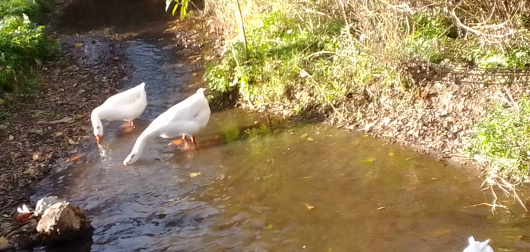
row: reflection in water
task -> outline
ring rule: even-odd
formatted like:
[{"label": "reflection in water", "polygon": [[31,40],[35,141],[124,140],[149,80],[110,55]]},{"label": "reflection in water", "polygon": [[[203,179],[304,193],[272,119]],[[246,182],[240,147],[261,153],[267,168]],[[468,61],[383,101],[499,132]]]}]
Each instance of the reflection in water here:
[{"label": "reflection in water", "polygon": [[98,145],[99,154],[101,158],[101,162],[103,162],[107,161],[106,159],[107,157],[105,148],[101,145],[98,144],[97,147]]},{"label": "reflection in water", "polygon": [[[489,200],[476,195],[481,181],[463,171],[393,145],[382,145],[379,141],[328,128],[324,125],[311,125],[230,142],[215,137],[220,131],[220,126],[228,122],[244,125],[253,125],[252,118],[242,111],[225,111],[213,114],[211,123],[205,131],[197,136],[197,150],[184,151],[168,146],[164,139],[155,140],[143,159],[123,170],[119,165],[122,156],[126,155],[145,124],[127,136],[107,140],[114,158],[105,162],[98,160],[73,167],[69,176],[56,191],[85,208],[93,219],[95,230],[91,251],[302,251],[305,246],[305,251],[460,251],[467,246],[467,238],[472,235],[481,240],[490,239],[493,248],[508,248],[512,251],[523,251],[524,241],[506,237],[507,233],[524,234],[526,227],[513,225],[517,220],[511,220],[508,225],[492,217],[488,207],[470,207]],[[374,162],[366,163],[362,161],[373,157]]]}]

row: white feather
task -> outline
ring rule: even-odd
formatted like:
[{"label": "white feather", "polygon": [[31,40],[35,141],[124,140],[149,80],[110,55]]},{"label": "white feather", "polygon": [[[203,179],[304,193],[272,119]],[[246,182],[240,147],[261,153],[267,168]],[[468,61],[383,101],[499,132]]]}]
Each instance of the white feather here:
[{"label": "white feather", "polygon": [[125,91],[114,95],[110,97],[101,105],[93,110],[91,114],[91,120],[95,135],[103,136],[103,125],[100,120],[117,121],[131,121],[141,116],[147,105],[147,98],[145,90],[145,83],[141,83],[141,84]]},{"label": "white feather", "polygon": [[194,135],[206,126],[209,120],[211,113],[208,101],[204,95],[204,88],[199,88],[196,93],[179,103],[173,106],[163,113],[158,116],[142,133],[137,139],[131,152],[123,162],[124,165],[130,164],[136,162],[140,156],[148,140],[149,140],[157,136],[164,138],[173,138],[184,135]]}]

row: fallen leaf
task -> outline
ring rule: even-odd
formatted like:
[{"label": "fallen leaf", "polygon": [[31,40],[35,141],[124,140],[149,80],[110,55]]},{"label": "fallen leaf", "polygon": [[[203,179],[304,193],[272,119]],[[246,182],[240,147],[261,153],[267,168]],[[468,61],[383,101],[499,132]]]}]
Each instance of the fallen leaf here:
[{"label": "fallen leaf", "polygon": [[306,203],[304,203],[308,210],[311,210],[315,208],[315,207]]},{"label": "fallen leaf", "polygon": [[202,173],[200,172],[196,173],[190,173],[189,176],[193,178],[194,177],[198,176]]},{"label": "fallen leaf", "polygon": [[73,119],[72,117],[66,117],[58,120],[50,121],[38,121],[37,124],[53,124],[64,123],[68,123],[74,120]]},{"label": "fallen leaf", "polygon": [[11,142],[14,138],[14,136],[13,135],[9,135],[8,138]]},{"label": "fallen leaf", "polygon": [[362,163],[370,163],[376,160],[373,158],[369,158],[364,160],[363,159]]},{"label": "fallen leaf", "polygon": [[266,228],[271,229],[273,228],[273,225],[271,224]]},{"label": "fallen leaf", "polygon": [[63,118],[58,120],[47,122],[50,124],[65,123],[67,123],[73,120],[73,118],[71,117],[65,117]]},{"label": "fallen leaf", "polygon": [[0,244],[8,243],[6,242],[8,241],[6,237],[2,236],[1,238],[0,236]]},{"label": "fallen leaf", "polygon": [[386,208],[384,207],[380,207],[375,210],[381,210]]},{"label": "fallen leaf", "polygon": [[452,230],[450,229],[442,229],[435,231],[436,236],[441,236],[446,234],[450,232]]},{"label": "fallen leaf", "polygon": [[58,132],[54,135],[57,137],[64,135],[63,134],[63,132]]},{"label": "fallen leaf", "polygon": [[37,160],[40,158],[40,154],[33,154],[32,156],[32,160],[36,161]]},{"label": "fallen leaf", "polygon": [[314,141],[314,139],[312,138],[307,138],[308,141]]},{"label": "fallen leaf", "polygon": [[75,145],[76,143],[73,139],[69,138],[68,139],[68,143],[72,145]]},{"label": "fallen leaf", "polygon": [[28,168],[27,170],[22,173],[28,175],[33,175],[35,171],[33,168]]},{"label": "fallen leaf", "polygon": [[395,153],[391,152],[390,151],[389,156],[394,156],[394,154]]},{"label": "fallen leaf", "polygon": [[80,156],[77,156],[71,159],[72,162],[75,162],[79,160],[82,156],[83,155],[78,155]]},{"label": "fallen leaf", "polygon": [[303,134],[299,137],[301,138],[305,138],[309,135],[306,133],[304,134]]},{"label": "fallen leaf", "polygon": [[353,141],[353,145],[357,146],[358,144],[359,146],[359,141],[355,141],[354,143]]},{"label": "fallen leaf", "polygon": [[75,45],[76,47],[80,47],[83,46],[83,43],[76,43]]},{"label": "fallen leaf", "polygon": [[1,105],[5,104],[5,100],[1,99],[0,100],[0,105]]}]

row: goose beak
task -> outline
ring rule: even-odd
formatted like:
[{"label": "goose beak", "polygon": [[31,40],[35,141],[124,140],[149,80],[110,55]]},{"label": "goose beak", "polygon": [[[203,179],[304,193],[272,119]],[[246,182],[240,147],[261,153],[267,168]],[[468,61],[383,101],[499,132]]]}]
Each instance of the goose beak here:
[{"label": "goose beak", "polygon": [[99,145],[100,144],[102,140],[102,136],[101,135],[97,135],[95,136],[97,144]]}]

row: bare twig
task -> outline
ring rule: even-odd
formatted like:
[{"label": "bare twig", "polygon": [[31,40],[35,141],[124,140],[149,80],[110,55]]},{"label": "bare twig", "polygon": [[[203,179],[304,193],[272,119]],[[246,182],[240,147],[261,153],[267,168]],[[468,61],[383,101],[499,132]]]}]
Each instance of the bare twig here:
[{"label": "bare twig", "polygon": [[451,11],[451,14],[455,20],[458,25],[463,28],[473,33],[486,37],[500,38],[504,38],[511,35],[515,34],[515,32],[513,29],[509,29],[509,32],[505,34],[499,35],[491,34],[487,34],[479,31],[463,24],[460,20],[456,15],[455,11],[456,7]]}]

